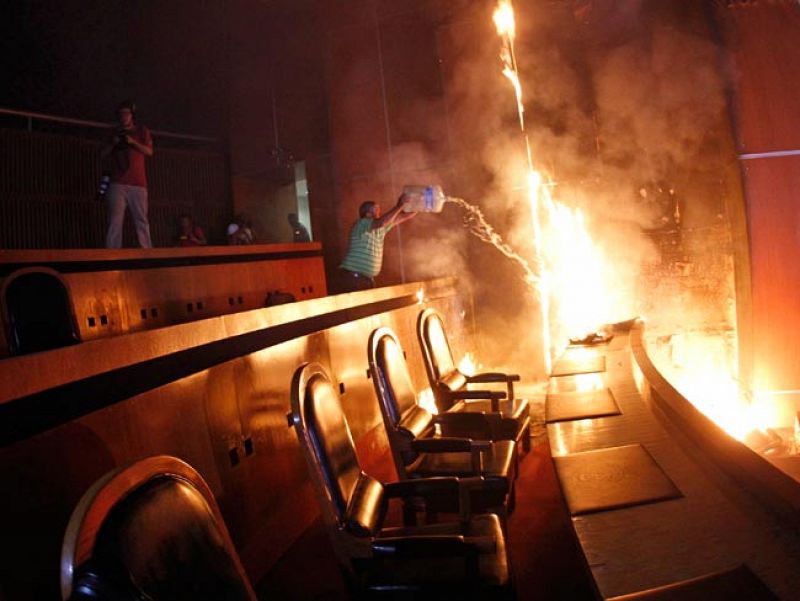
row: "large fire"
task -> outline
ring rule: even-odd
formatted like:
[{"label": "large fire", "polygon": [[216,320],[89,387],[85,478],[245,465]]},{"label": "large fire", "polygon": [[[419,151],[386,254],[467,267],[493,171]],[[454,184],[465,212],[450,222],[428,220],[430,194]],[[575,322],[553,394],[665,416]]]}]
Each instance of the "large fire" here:
[{"label": "large fire", "polygon": [[510,0],[500,0],[494,13],[494,22],[503,42],[500,56],[504,74],[511,82],[515,93],[520,128],[524,136],[528,171],[526,181],[530,208],[535,259],[535,277],[529,277],[529,285],[535,289],[540,303],[543,351],[548,372],[553,357],[563,349],[569,338],[580,338],[597,329],[599,325],[610,320],[604,276],[602,256],[590,236],[586,220],[580,209],[569,207],[554,198],[552,182],[535,166],[525,127],[522,91],[514,48],[514,41],[516,28],[513,8]]},{"label": "large fire", "polygon": [[[500,55],[503,75],[511,82],[516,100],[520,129],[524,136],[528,171],[526,179],[531,215],[535,267],[527,277],[540,302],[543,351],[548,372],[552,360],[571,339],[580,339],[615,319],[613,298],[607,286],[612,274],[602,251],[592,237],[589,220],[579,208],[568,206],[555,197],[556,185],[541,171],[536,169],[525,127],[523,93],[514,48],[516,26],[512,0],[499,0],[493,15],[495,26],[503,44]],[[721,357],[709,350],[715,343],[714,337],[694,337],[691,348],[681,350],[684,356],[679,362],[661,361],[659,366],[678,390],[732,436],[744,441],[755,431],[774,431],[775,419],[769,419],[768,403],[755,402],[742,393],[736,377],[735,357]]]},{"label": "large fire", "polygon": [[779,400],[757,392],[751,395],[744,390],[737,377],[735,356],[731,353],[730,344],[723,335],[706,332],[673,334],[666,343],[655,337],[648,340],[648,354],[659,370],[676,389],[702,412],[730,435],[760,450],[775,449],[776,439],[783,444],[783,451],[788,451],[795,441],[792,426],[781,413]]}]

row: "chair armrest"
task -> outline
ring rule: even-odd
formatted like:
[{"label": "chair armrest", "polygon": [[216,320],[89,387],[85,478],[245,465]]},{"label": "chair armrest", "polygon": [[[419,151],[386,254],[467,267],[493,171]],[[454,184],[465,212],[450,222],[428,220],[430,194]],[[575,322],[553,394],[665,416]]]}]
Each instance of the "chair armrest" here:
[{"label": "chair armrest", "polygon": [[463,399],[494,399],[501,400],[506,398],[506,392],[501,391],[479,390],[458,390],[454,391],[447,392],[448,397],[456,400]]},{"label": "chair armrest", "polygon": [[466,537],[459,535],[430,535],[389,538],[391,537],[374,539],[371,544],[372,555],[377,559],[392,558],[408,559],[446,557],[456,558],[460,557],[464,559],[464,573],[463,578],[464,582],[478,581],[480,572],[480,555],[497,553],[497,541],[494,536],[474,537]]},{"label": "chair armrest", "polygon": [[[466,400],[470,399],[479,400],[491,400],[491,412],[499,412],[499,400],[505,399],[507,396],[507,392],[484,390],[455,390],[457,391],[448,392],[448,397],[453,400]],[[513,394],[513,389],[511,391]]]},{"label": "chair armrest", "polygon": [[466,537],[462,535],[437,535],[417,536],[413,536],[377,538],[371,544],[373,556],[378,557],[412,558],[425,557],[459,556],[467,558],[477,558],[479,554],[495,552],[497,543],[495,538],[491,536],[477,537]]},{"label": "chair armrest", "polygon": [[515,382],[520,381],[520,376],[517,374],[508,374],[497,372],[485,372],[472,375],[473,376],[467,376],[468,383],[493,382]]},{"label": "chair armrest", "polygon": [[471,456],[473,473],[477,475],[482,475],[484,471],[483,457],[483,453],[491,449],[493,442],[488,440],[482,441],[474,440],[476,441],[472,441],[472,451]]},{"label": "chair armrest", "polygon": [[520,381],[520,376],[517,374],[509,374],[497,372],[485,372],[472,375],[473,376],[467,376],[467,383],[480,383],[503,382],[507,384],[507,396],[510,400],[514,398],[514,391],[513,382]]},{"label": "chair armrest", "polygon": [[410,441],[410,445],[413,450],[421,452],[439,453],[450,452],[471,452],[473,449],[473,440],[466,438],[442,437],[437,438],[433,438],[415,439]]},{"label": "chair armrest", "polygon": [[450,436],[450,431],[454,429],[458,432],[468,432],[471,438],[484,439],[491,439],[492,427],[491,425],[497,416],[492,414],[487,414],[483,412],[467,412],[458,411],[454,412],[445,412],[434,416],[434,421],[441,425],[441,432],[445,437]]},{"label": "chair armrest", "polygon": [[439,453],[450,452],[471,452],[472,471],[473,475],[483,475],[483,460],[482,456],[485,451],[491,449],[492,441],[486,440],[473,440],[466,438],[451,438],[441,437],[437,438],[416,439],[411,441],[410,445],[413,450],[421,452]]},{"label": "chair armrest", "polygon": [[393,482],[384,485],[384,491],[388,499],[395,498],[406,499],[412,497],[421,497],[425,499],[445,495],[450,495],[454,498],[458,498],[459,504],[459,518],[462,523],[467,523],[471,516],[471,495],[472,491],[483,489],[486,483],[483,477],[478,476],[460,478],[452,477],[433,477]]},{"label": "chair armrest", "polygon": [[451,494],[458,494],[459,490],[459,479],[455,477],[430,477],[417,479],[400,481],[388,483],[384,485],[384,492],[388,498],[425,497],[432,495]]}]

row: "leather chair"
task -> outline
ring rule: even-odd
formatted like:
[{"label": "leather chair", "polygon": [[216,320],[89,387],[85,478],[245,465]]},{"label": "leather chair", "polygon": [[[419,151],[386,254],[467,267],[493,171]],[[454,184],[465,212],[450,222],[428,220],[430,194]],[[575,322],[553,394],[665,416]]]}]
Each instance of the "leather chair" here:
[{"label": "leather chair", "polygon": [[191,466],[176,458],[168,456],[155,456],[114,471],[99,480],[85,493],[73,513],[66,530],[61,557],[61,587],[63,600],[161,600],[255,601],[256,597],[244,571],[211,491],[203,479]]},{"label": "leather chair", "polygon": [[[457,598],[462,599],[514,598],[504,534],[498,517],[492,514],[472,515],[469,505],[469,491],[480,479],[437,478],[384,484],[361,471],[351,434],[337,392],[323,368],[318,364],[305,364],[296,371],[291,388],[292,424],[296,431],[338,561],[355,597],[431,599]],[[445,497],[461,500],[459,519],[450,523],[386,526],[386,518],[390,499],[407,500],[412,506],[419,499],[440,499]]]},{"label": "leather chair", "polygon": [[3,293],[4,317],[7,323],[7,337],[10,354],[15,355],[23,355],[77,344],[81,341],[72,310],[72,305],[68,289],[56,273],[33,268],[23,270],[9,277],[5,285],[0,288]]},{"label": "leather chair", "polygon": [[[527,399],[515,399],[513,383],[520,380],[519,375],[496,372],[481,373],[471,376],[463,374],[454,362],[441,315],[435,309],[429,308],[421,311],[417,321],[417,332],[430,385],[438,408],[440,412],[478,412],[496,415],[497,419],[493,423],[492,440],[515,440],[525,452],[530,451],[530,409]],[[506,394],[504,400],[490,395],[491,390],[476,390],[467,388],[473,384],[499,384],[506,384]]]},{"label": "leather chair", "polygon": [[[372,331],[368,344],[369,369],[379,403],[397,472],[401,480],[433,476],[484,477],[486,484],[483,489],[473,493],[473,500],[476,510],[494,512],[504,517],[514,509],[514,480],[516,476],[516,461],[515,442],[510,440],[491,441],[489,435],[489,421],[479,414],[434,415],[420,405],[402,348],[394,332],[385,326]],[[455,431],[465,432],[471,428],[475,436],[453,435]]]}]

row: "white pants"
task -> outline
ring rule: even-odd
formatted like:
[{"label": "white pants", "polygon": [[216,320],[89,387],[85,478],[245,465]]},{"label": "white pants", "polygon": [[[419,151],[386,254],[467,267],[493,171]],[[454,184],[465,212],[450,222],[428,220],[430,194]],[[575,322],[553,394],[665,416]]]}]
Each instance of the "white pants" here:
[{"label": "white pants", "polygon": [[126,207],[131,212],[139,244],[142,248],[152,248],[148,217],[148,192],[146,188],[115,183],[111,183],[107,192],[108,224],[106,239],[106,248],[120,248],[122,244],[122,231]]}]

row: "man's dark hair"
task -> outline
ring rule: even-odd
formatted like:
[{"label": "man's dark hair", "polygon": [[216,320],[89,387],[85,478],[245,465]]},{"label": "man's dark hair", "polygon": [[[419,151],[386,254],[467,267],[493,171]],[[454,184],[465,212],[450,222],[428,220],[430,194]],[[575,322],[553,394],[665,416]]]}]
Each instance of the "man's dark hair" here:
[{"label": "man's dark hair", "polygon": [[125,109],[130,110],[133,116],[136,117],[136,105],[133,101],[129,100],[125,100],[120,102],[116,110],[118,112]]},{"label": "man's dark hair", "polygon": [[359,215],[361,219],[367,217],[367,214],[374,211],[376,204],[374,201],[365,201],[360,205],[359,210]]}]

